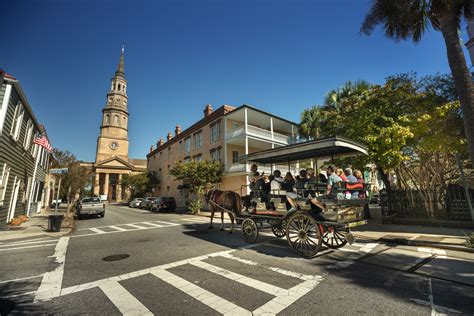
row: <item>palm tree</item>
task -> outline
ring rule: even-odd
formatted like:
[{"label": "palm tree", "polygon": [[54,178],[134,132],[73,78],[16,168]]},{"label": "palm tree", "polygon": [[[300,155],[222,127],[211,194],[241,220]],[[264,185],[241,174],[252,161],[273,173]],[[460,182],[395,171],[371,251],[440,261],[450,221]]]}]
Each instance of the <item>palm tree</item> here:
[{"label": "palm tree", "polygon": [[325,105],[329,107],[337,110],[340,108],[342,99],[355,95],[367,90],[371,87],[371,84],[364,80],[359,80],[354,82],[348,81],[341,87],[337,89],[334,89],[329,92],[328,93],[325,98]]},{"label": "palm tree", "polygon": [[474,4],[472,0],[373,0],[371,7],[361,27],[361,32],[369,35],[378,24],[382,25],[386,36],[395,40],[410,39],[415,42],[420,41],[424,33],[430,26],[442,33],[446,46],[449,65],[453,76],[463,115],[464,126],[471,159],[474,163],[474,83],[466,63],[459,35],[461,18],[469,19],[473,17]]},{"label": "palm tree", "polygon": [[321,130],[322,130],[322,126],[326,118],[326,114],[323,108],[319,106],[314,106],[308,109],[305,109],[301,115],[300,132],[301,135],[310,139],[318,138],[323,136]]}]

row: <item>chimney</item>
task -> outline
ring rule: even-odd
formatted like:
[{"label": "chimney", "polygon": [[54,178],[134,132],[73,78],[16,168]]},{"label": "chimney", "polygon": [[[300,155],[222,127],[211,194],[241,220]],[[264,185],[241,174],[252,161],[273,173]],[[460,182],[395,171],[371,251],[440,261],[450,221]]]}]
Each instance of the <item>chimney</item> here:
[{"label": "chimney", "polygon": [[154,148],[152,144],[150,147],[150,152],[153,152]]},{"label": "chimney", "polygon": [[175,136],[178,136],[182,131],[181,127],[179,126],[181,125],[177,125],[175,129]]},{"label": "chimney", "polygon": [[209,116],[212,112],[213,110],[211,105],[209,104],[208,103],[204,110],[204,117],[205,117]]},{"label": "chimney", "polygon": [[161,147],[163,144],[164,143],[163,138],[160,138],[158,142],[157,143],[157,148]]},{"label": "chimney", "polygon": [[173,137],[170,131],[167,135],[167,141],[170,141]]}]

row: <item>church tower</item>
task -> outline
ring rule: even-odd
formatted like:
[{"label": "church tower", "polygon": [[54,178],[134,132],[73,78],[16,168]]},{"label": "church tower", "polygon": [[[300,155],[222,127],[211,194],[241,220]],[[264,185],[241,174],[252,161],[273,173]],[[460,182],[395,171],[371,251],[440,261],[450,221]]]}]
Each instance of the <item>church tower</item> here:
[{"label": "church tower", "polygon": [[105,106],[102,111],[102,120],[100,128],[100,134],[97,143],[96,159],[95,164],[115,156],[128,162],[128,151],[129,147],[128,132],[128,111],[127,82],[125,78],[124,65],[124,48],[122,47],[119,64],[114,76],[112,76],[110,90],[107,94],[107,101]]}]

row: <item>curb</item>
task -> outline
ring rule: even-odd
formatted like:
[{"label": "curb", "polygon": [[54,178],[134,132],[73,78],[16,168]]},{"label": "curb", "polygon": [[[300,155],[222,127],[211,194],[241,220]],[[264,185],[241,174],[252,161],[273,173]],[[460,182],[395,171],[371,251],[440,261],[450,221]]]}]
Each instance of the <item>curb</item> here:
[{"label": "curb", "polygon": [[427,241],[419,240],[410,240],[403,238],[381,238],[377,239],[373,238],[368,238],[362,235],[358,235],[354,234],[354,238],[355,237],[359,239],[375,241],[394,244],[407,246],[426,247],[436,248],[440,249],[456,251],[460,251],[470,253],[474,253],[474,248],[468,248],[460,245],[458,246],[446,244]]}]

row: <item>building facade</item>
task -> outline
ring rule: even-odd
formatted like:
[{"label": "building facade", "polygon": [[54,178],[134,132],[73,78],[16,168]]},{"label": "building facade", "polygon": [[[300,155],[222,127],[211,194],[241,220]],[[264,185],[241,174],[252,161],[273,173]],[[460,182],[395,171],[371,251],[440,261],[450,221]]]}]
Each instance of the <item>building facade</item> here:
[{"label": "building facade", "polygon": [[128,156],[129,145],[128,132],[128,120],[129,114],[128,110],[127,81],[125,77],[124,62],[124,51],[122,47],[119,64],[115,73],[111,80],[110,90],[107,94],[107,100],[102,112],[102,116],[100,128],[100,133],[97,141],[96,156],[95,162],[91,166],[94,173],[94,180],[93,191],[94,195],[106,195],[109,202],[120,202],[127,199],[127,193],[122,187],[121,183],[123,175],[128,175],[146,171],[146,159],[130,159]]},{"label": "building facade", "polygon": [[23,90],[20,85],[19,81],[12,76],[0,71],[0,80],[1,84],[0,91],[0,227],[11,221],[13,217],[21,215],[29,215],[41,211],[42,207],[47,206],[46,178],[51,154],[43,147],[33,143],[35,136],[43,135],[47,137],[45,129],[37,120]]},{"label": "building facade", "polygon": [[[169,170],[175,166],[176,162],[185,162],[192,159],[211,159],[220,161],[224,167],[223,179],[220,185],[220,189],[236,191],[240,194],[241,186],[247,183],[247,178],[251,165],[239,163],[239,157],[253,152],[291,144],[297,139],[298,124],[276,116],[248,105],[244,105],[237,108],[225,104],[214,111],[211,105],[207,105],[204,110],[204,117],[188,128],[183,131],[180,126],[176,126],[174,136],[170,131],[165,142],[162,138],[157,142],[156,147],[152,146],[147,157],[147,169],[158,176],[159,184],[155,189],[154,196],[173,196],[179,206],[184,206],[186,191],[169,174]],[[259,171],[269,174],[273,168],[280,168],[287,171],[288,166],[260,166]],[[294,171],[294,166],[290,166],[290,170]]]}]

